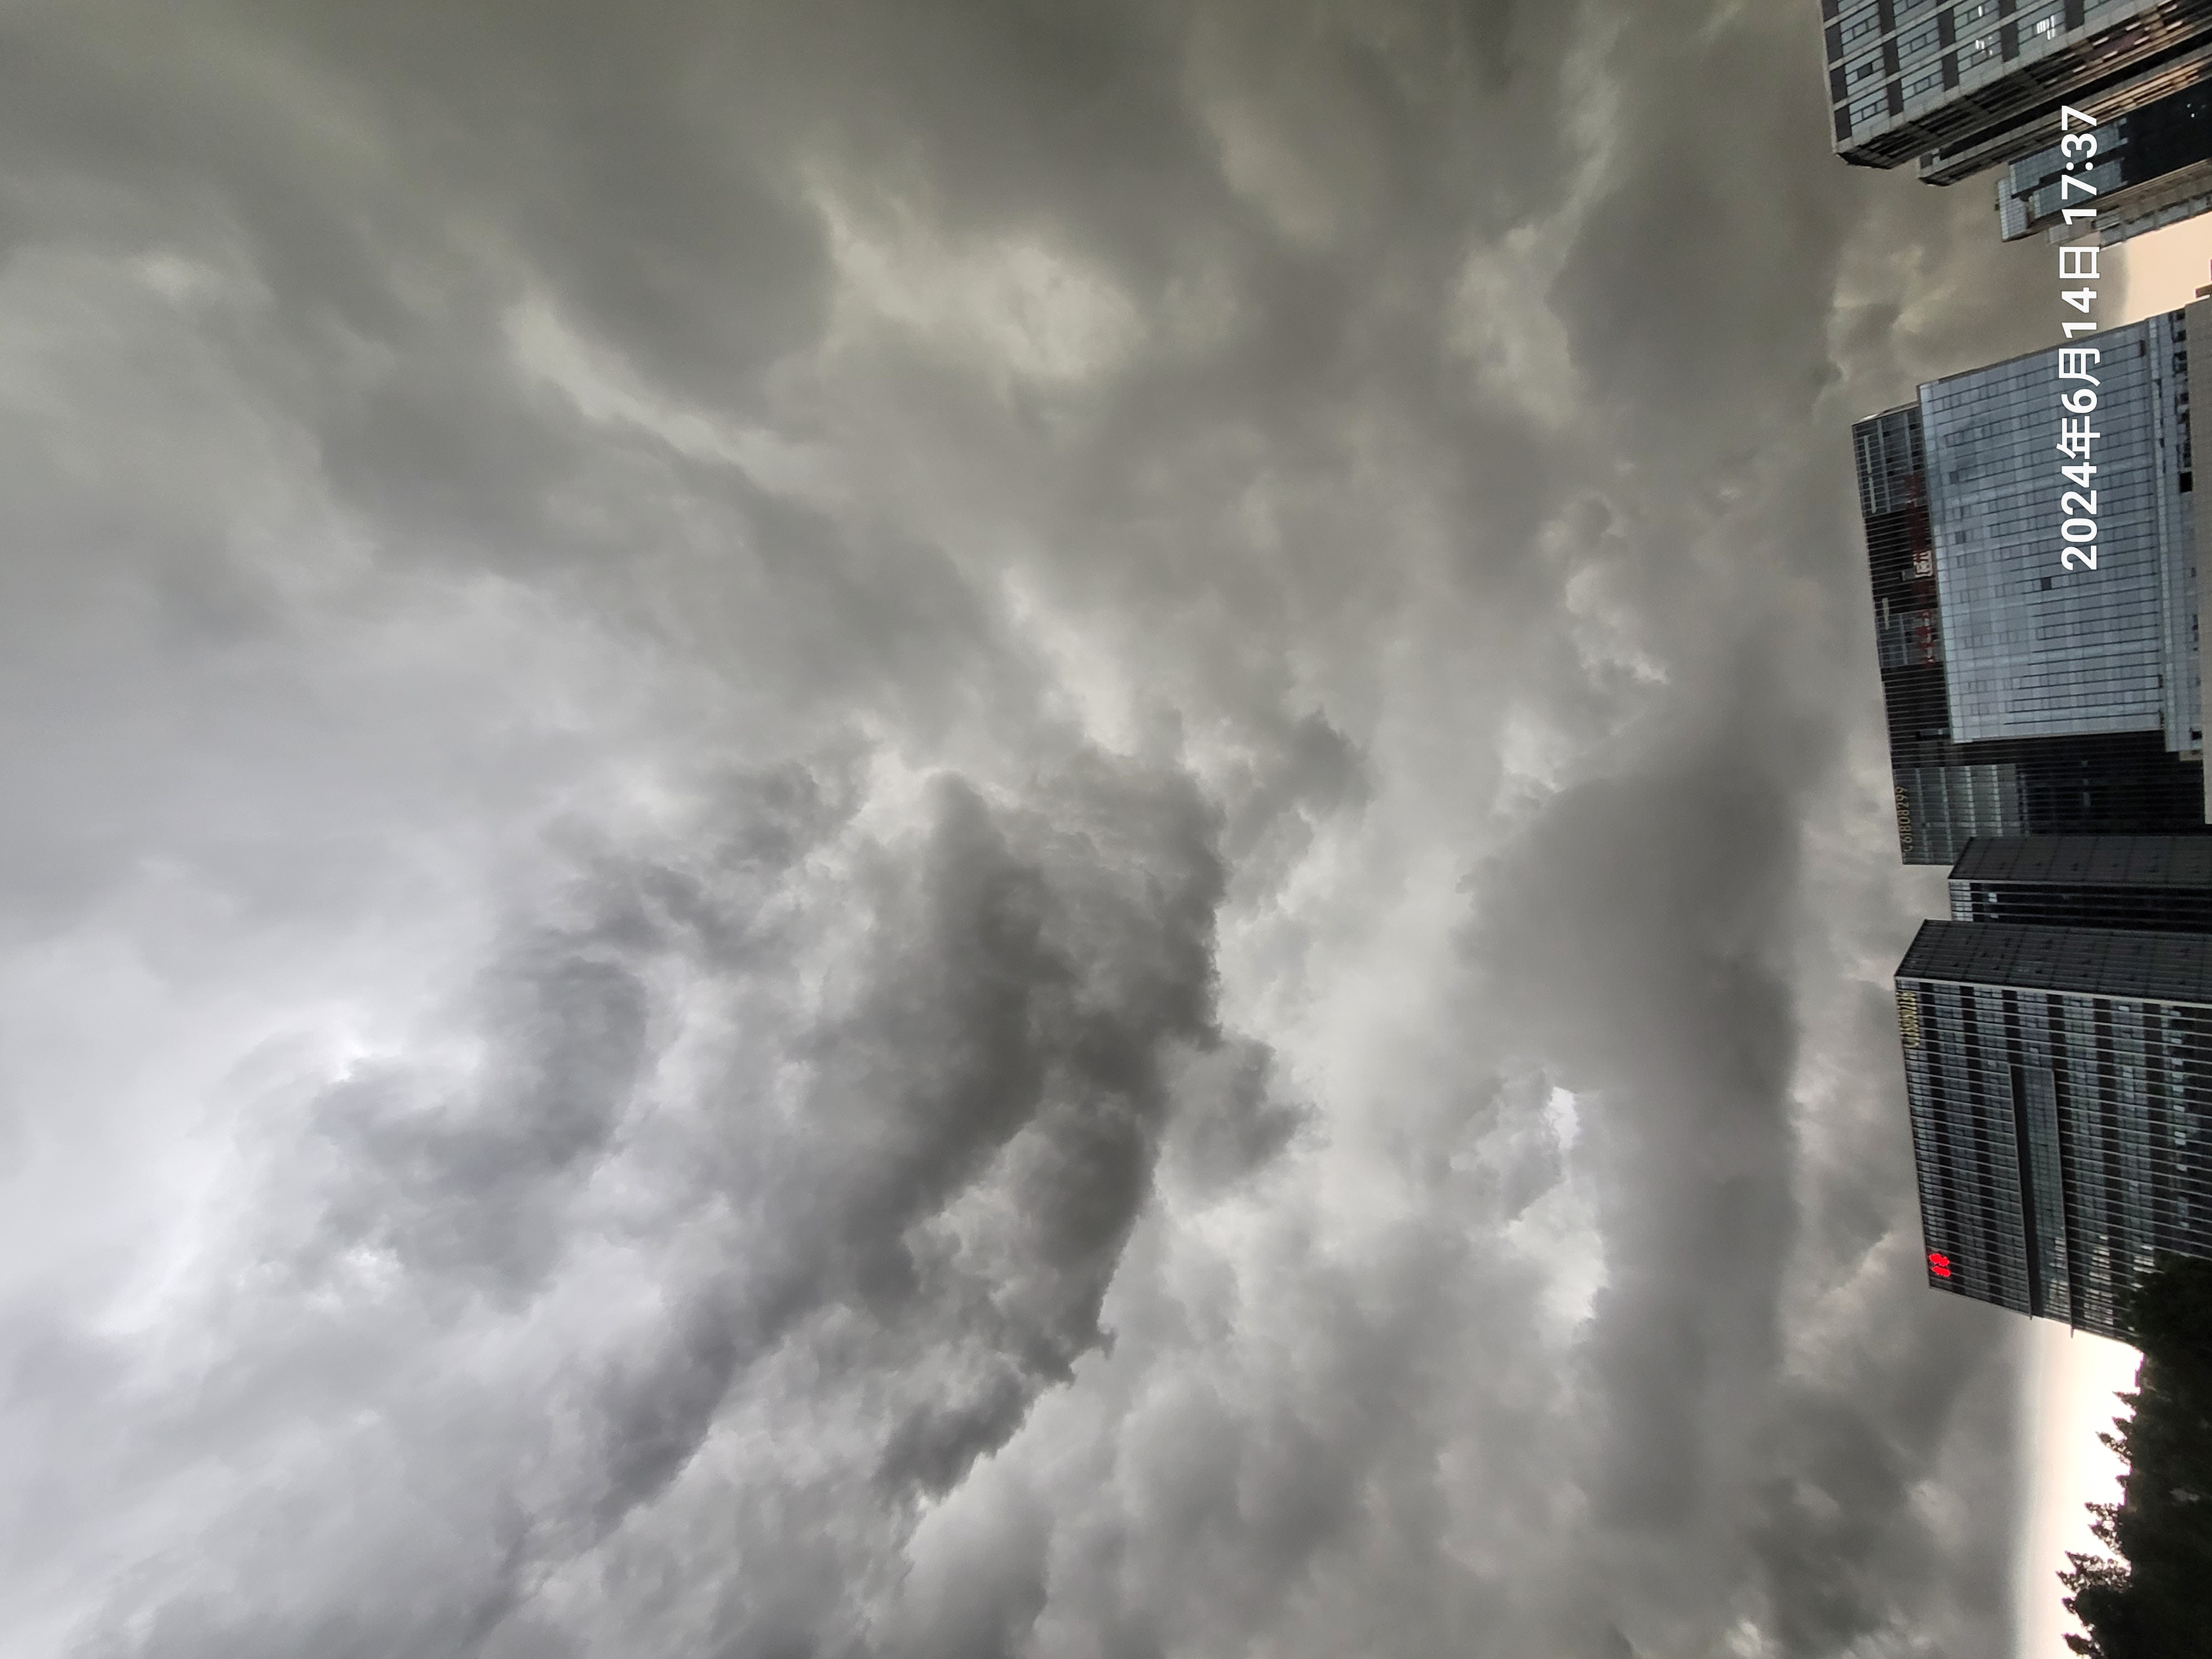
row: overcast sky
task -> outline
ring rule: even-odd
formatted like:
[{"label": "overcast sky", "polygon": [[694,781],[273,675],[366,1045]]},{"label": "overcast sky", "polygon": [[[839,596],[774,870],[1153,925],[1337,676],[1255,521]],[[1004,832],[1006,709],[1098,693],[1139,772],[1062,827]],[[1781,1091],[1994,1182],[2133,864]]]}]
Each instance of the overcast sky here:
[{"label": "overcast sky", "polygon": [[2014,1626],[2023,1322],[1924,1289],[1888,974],[1942,880],[1898,865],[1847,427],[1929,378],[2047,343],[2057,306],[2039,245],[2001,246],[1983,182],[1940,192],[1832,157],[1814,4],[1401,0],[400,0],[300,5],[5,0],[0,53],[0,1650],[27,1659],[1218,1659],[2007,1657]]}]

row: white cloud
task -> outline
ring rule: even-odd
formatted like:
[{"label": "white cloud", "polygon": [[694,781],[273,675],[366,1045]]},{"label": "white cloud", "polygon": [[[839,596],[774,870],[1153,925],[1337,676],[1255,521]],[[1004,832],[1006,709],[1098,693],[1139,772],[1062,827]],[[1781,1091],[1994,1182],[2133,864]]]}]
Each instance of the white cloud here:
[{"label": "white cloud", "polygon": [[1106,273],[1036,230],[953,240],[894,201],[840,191],[818,173],[811,193],[826,228],[839,279],[835,339],[857,342],[879,328],[911,339],[992,378],[1049,386],[1083,382],[1113,371],[1142,343],[1146,331],[1136,306]]}]

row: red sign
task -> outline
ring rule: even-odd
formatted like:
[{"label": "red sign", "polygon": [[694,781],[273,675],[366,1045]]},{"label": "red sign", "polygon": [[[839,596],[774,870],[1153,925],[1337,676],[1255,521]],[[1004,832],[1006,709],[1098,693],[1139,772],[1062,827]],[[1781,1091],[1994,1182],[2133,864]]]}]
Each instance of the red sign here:
[{"label": "red sign", "polygon": [[1930,1252],[1927,1257],[1929,1267],[1936,1277],[1948,1279],[1951,1274],[1951,1265],[1949,1258],[1941,1252]]}]

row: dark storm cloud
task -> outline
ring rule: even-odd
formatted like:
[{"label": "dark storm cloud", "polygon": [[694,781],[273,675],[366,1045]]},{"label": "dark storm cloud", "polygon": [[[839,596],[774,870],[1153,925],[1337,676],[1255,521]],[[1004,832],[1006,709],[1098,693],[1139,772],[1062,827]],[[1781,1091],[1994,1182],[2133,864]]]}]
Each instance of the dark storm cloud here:
[{"label": "dark storm cloud", "polygon": [[[1607,1230],[1611,1282],[1600,1298],[1588,1350],[1605,1413],[1593,1491],[1601,1519],[1640,1532],[1678,1524],[1699,1506],[1702,1484],[1723,1468],[1743,1422],[1725,1389],[1731,1372],[1766,1378],[1775,1369],[1777,1287],[1790,1244],[1789,1084],[1796,1038],[1786,979],[1764,956],[1787,931],[1777,898],[1791,886],[1794,831],[1782,788],[1692,763],[1660,781],[1608,780],[1569,789],[1553,801],[1529,845],[1545,856],[1493,878],[1483,939],[1495,957],[1496,1005],[1523,1022],[1572,1022],[1534,1038],[1571,1085],[1591,1091],[1594,1106],[1618,1091],[1619,1112],[1596,1112],[1602,1158],[1620,1161]],[[1563,985],[1613,1017],[1590,1025],[1558,1004]]]},{"label": "dark storm cloud", "polygon": [[[812,1470],[805,1455],[747,1455],[744,1484],[793,1504],[855,1503],[894,1519],[918,1493],[942,1492],[1016,1431],[1032,1401],[1103,1340],[1098,1304],[1150,1183],[1176,1068],[1213,1050],[1210,932],[1221,878],[1210,815],[1186,785],[1095,762],[1010,817],[948,783],[921,844],[872,850],[883,908],[866,928],[849,1008],[740,1045],[656,1111],[646,1060],[670,1048],[677,1016],[649,994],[685,961],[743,1000],[792,964],[713,948],[793,896],[791,866],[823,844],[790,840],[791,821],[708,823],[695,868],[598,873],[564,901],[578,926],[518,936],[477,1003],[484,1054],[459,1084],[420,1069],[359,1077],[329,1092],[265,1178],[290,1187],[306,1227],[283,1278],[224,1292],[205,1315],[226,1334],[222,1380],[173,1427],[246,1463],[257,1506],[308,1502],[322,1483],[267,1462],[270,1436],[327,1422],[301,1376],[350,1352],[381,1372],[401,1420],[364,1431],[414,1472],[415,1491],[319,1493],[365,1512],[363,1549],[352,1565],[316,1559],[318,1540],[259,1539],[251,1565],[264,1585],[212,1595],[203,1573],[249,1565],[219,1534],[196,1547],[197,1571],[154,1572],[112,1613],[100,1640],[123,1651],[468,1651],[512,1611],[519,1596],[665,1493],[698,1454],[731,1390],[769,1372],[817,1370],[780,1434],[854,1396],[857,1436]],[[686,1231],[726,1229],[719,1251],[696,1264],[658,1255],[666,1313],[541,1371],[498,1350],[556,1297],[547,1285],[583,1251],[663,1250]],[[431,1347],[477,1352],[485,1394],[453,1379],[413,1401],[397,1324]],[[765,1623],[821,1620],[827,1607],[728,1609],[723,1641],[753,1652]],[[295,1606],[288,1580],[359,1574],[352,1611]],[[427,1525],[459,1547],[431,1567],[397,1535]],[[616,1187],[656,1175],[648,1215],[625,1217]],[[50,1364],[17,1377],[25,1405],[58,1381]],[[787,1114],[761,1085],[776,1069],[793,1079]],[[461,1501],[440,1448],[480,1487]],[[685,917],[636,896],[681,889]],[[767,1533],[740,1546],[771,1558],[781,1546]],[[781,778],[736,795],[784,793]]]},{"label": "dark storm cloud", "polygon": [[1816,20],[1791,8],[1364,3],[17,6],[0,25],[0,514],[6,756],[26,800],[5,836],[8,1143],[26,1158],[5,1286],[7,1534],[26,1546],[0,1621],[25,1653],[625,1656],[2006,1652],[2011,1334],[1917,1290],[1910,1170],[1880,974],[1911,927],[1865,746],[1880,732],[1851,521],[1845,423],[1932,374],[2031,343],[2021,273],[1975,201],[1835,164],[1821,132]]},{"label": "dark storm cloud", "polygon": [[[1860,1315],[1867,1334],[1903,1326],[1916,1337],[1902,1374],[1869,1370],[1864,1352],[1850,1353],[1844,1378],[1796,1375],[1782,1360],[1807,1188],[1835,1181],[1856,1189],[1860,1172],[1804,1170],[1795,1075],[1802,1033],[1790,957],[1803,927],[1800,798],[1829,760],[1818,727],[1758,715],[1781,708],[1772,663],[1762,652],[1736,665],[1735,716],[1701,731],[1695,745],[1565,789],[1550,801],[1529,837],[1481,878],[1470,943],[1482,961],[1485,998],[1585,1099],[1591,1156],[1604,1191],[1608,1274],[1582,1349],[1595,1431],[1585,1451],[1597,1551],[1618,1555],[1657,1601],[1710,1593],[1701,1567],[1741,1540],[1784,1653],[1829,1653],[1888,1630],[1920,1595],[1949,1546],[1916,1510],[1916,1497],[1942,1429],[1985,1371],[1978,1331],[1971,1336],[1896,1276]],[[1999,1552],[1975,1561],[1970,1595],[1981,1618],[2001,1618],[2007,1565]],[[1887,1029],[1871,1020],[1863,1040],[1877,1054]],[[1887,1170],[1902,1186],[1910,1169],[1890,1147]]]}]

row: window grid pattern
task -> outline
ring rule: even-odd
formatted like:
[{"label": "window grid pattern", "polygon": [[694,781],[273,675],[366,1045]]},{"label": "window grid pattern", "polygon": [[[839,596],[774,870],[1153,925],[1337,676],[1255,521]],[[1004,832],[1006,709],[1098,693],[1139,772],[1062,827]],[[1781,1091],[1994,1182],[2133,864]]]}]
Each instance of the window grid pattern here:
[{"label": "window grid pattern", "polygon": [[1974,836],[2197,830],[2204,828],[2203,773],[2196,757],[2168,753],[2160,732],[2011,739],[1962,744],[1953,740],[1941,616],[1924,480],[1927,459],[1917,403],[1861,420],[1853,434],[1880,658],[1901,856],[1908,863],[1951,866]]},{"label": "window grid pattern", "polygon": [[2039,836],[1977,842],[1964,853],[1951,873],[1954,880],[2027,885],[2149,888],[2180,894],[2212,888],[2212,836],[2135,834],[2131,835]]},{"label": "window grid pattern", "polygon": [[2049,735],[2160,730],[2176,751],[2197,750],[2197,667],[2194,638],[2194,519],[2181,445],[2186,408],[2185,331],[2174,313],[2097,335],[2094,472],[2098,560],[2094,570],[2061,566],[2060,410],[2057,349],[1923,386],[1919,399],[1929,470],[1928,485],[1954,737],[1962,742]]},{"label": "window grid pattern", "polygon": [[[2026,210],[2025,224],[2041,224],[2061,221],[2065,205],[2100,205],[2103,198],[2117,193],[2128,181],[2123,156],[2117,154],[2106,155],[2100,146],[2099,161],[2081,175],[2100,193],[2097,199],[2067,194],[2059,178],[2054,175],[2047,182],[2026,193],[2021,198]],[[2053,172],[2063,173],[2063,163],[2059,163]]]},{"label": "window grid pattern", "polygon": [[1861,99],[1850,106],[1851,118],[1855,123],[1871,118],[1886,107],[1887,100],[1886,90],[1878,90]]},{"label": "window grid pattern", "polygon": [[[2203,195],[2212,161],[2212,87],[2198,84],[2130,108],[2125,114],[2094,130],[2095,161],[2085,170],[2054,143],[2008,167],[1997,191],[2003,234],[2009,240],[2076,223],[2092,225],[2094,237],[2106,246],[2126,237],[2120,228]],[[2098,191],[2093,198],[2067,191],[2065,183],[2069,164]],[[2066,220],[2068,208],[2094,208],[2094,218]]]},{"label": "window grid pattern", "polygon": [[1880,32],[1881,27],[1880,15],[1877,7],[1870,3],[1843,19],[1838,37],[1842,44],[1847,47]]},{"label": "window grid pattern", "polygon": [[2034,142],[2025,129],[2055,125],[2056,106],[2136,76],[2148,81],[2134,102],[2204,79],[2204,66],[2184,62],[2193,45],[2212,34],[2212,6],[2201,0],[2029,0],[2017,7],[1995,0],[1960,0],[1945,6],[1875,4],[1854,8],[1826,29],[1837,146],[1850,160],[1890,167],[1921,155],[1924,166],[1965,155],[1963,168],[1942,180],[2008,160],[2019,147],[1984,158],[1971,154],[1995,138]]},{"label": "window grid pattern", "polygon": [[2160,734],[2148,732],[1959,744],[1944,738],[1899,735],[1924,710],[1930,694],[1911,684],[1935,676],[1934,698],[1941,697],[1940,667],[1900,670],[1884,675],[1892,730],[1892,766],[1902,858],[1908,863],[1952,866],[1977,837],[2030,834],[2203,830],[2203,773],[2197,762],[2168,752]]},{"label": "window grid pattern", "polygon": [[1930,1266],[1929,1282],[1940,1288],[2112,1336],[2119,1299],[2160,1250],[2212,1256],[2212,935],[2119,933],[2099,930],[1929,922],[1899,969],[1898,994],[1926,1249],[1942,1257],[1948,1275]]},{"label": "window grid pattern", "polygon": [[1905,405],[1856,423],[1853,434],[1863,516],[1869,517],[1899,511],[1919,500],[1925,457],[1919,410],[1916,405]]},{"label": "window grid pattern", "polygon": [[1970,842],[1950,873],[1952,920],[2143,931],[2212,933],[2212,836],[2024,836],[1979,838]]}]

